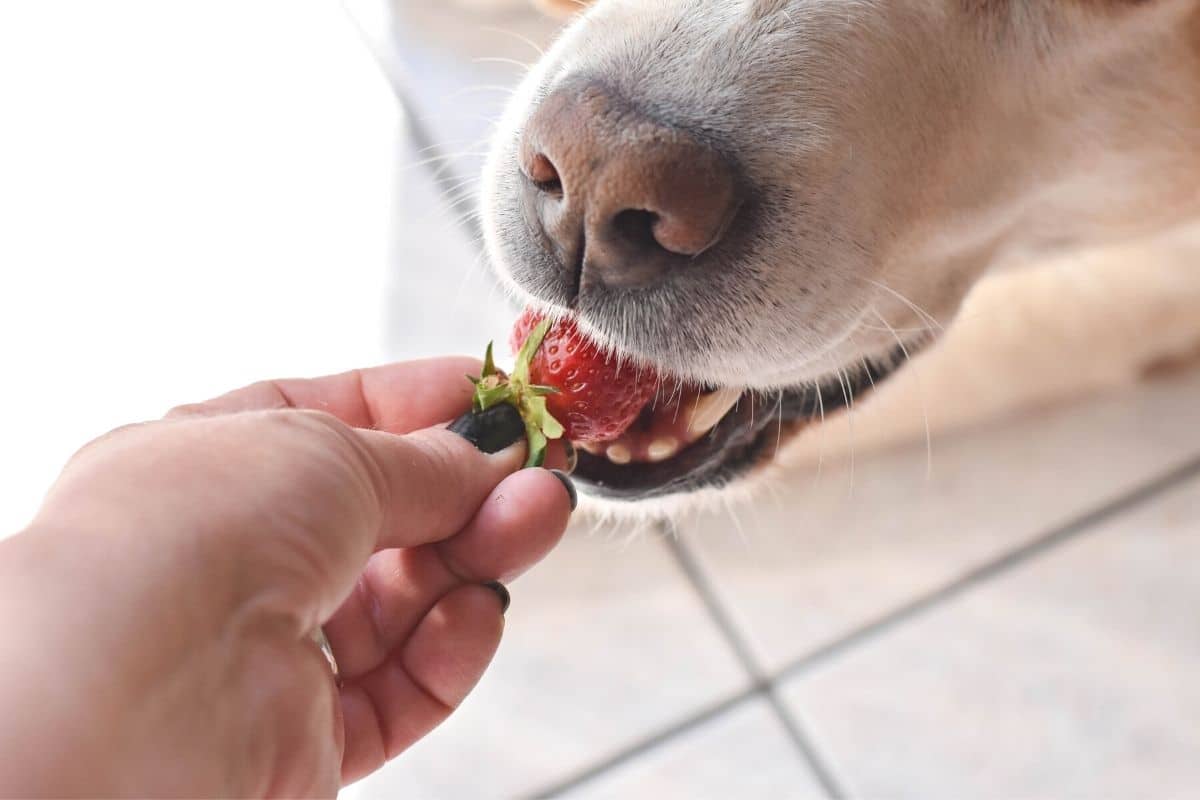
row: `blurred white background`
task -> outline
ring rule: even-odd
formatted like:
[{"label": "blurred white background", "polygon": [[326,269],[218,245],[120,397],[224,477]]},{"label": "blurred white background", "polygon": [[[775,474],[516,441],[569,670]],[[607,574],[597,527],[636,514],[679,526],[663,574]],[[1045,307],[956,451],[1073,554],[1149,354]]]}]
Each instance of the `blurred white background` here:
[{"label": "blurred white background", "polygon": [[339,3],[275,0],[169,3],[153,0],[0,2],[0,351],[3,367],[0,427],[0,534],[23,526],[64,460],[86,440],[122,423],[157,417],[174,404],[202,399],[255,379],[340,370],[383,360],[395,154],[401,113],[382,73]]}]

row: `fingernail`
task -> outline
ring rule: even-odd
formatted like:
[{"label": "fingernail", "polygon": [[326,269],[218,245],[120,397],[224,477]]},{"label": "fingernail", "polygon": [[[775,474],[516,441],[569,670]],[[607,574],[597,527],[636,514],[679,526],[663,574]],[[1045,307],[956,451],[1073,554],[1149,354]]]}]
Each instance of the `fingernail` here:
[{"label": "fingernail", "polygon": [[564,437],[563,442],[566,458],[566,469],[564,470],[568,475],[573,474],[577,467],[578,463],[578,453],[572,442]]},{"label": "fingernail", "polygon": [[514,406],[503,403],[482,412],[471,411],[458,418],[449,426],[449,430],[460,435],[483,453],[490,454],[501,452],[525,436],[525,426],[520,414]]},{"label": "fingernail", "polygon": [[511,596],[507,588],[501,582],[494,581],[483,585],[484,587],[494,592],[500,600],[501,606],[501,614],[504,615],[510,606],[511,602]]},{"label": "fingernail", "polygon": [[567,490],[570,500],[571,512],[576,511],[578,504],[578,495],[577,490],[573,481],[565,472],[558,470],[551,470],[551,474],[555,476],[563,485]]}]

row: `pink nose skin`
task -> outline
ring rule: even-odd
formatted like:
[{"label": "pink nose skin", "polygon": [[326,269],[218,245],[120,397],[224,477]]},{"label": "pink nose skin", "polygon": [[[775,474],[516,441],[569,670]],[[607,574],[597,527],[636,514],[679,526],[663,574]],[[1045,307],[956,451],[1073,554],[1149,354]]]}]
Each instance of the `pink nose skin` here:
[{"label": "pink nose skin", "polygon": [[520,169],[528,181],[523,196],[527,218],[566,269],[578,272],[581,286],[596,282],[612,287],[647,287],[662,281],[668,272],[710,249],[721,239],[740,206],[734,168],[717,152],[685,132],[660,123],[631,108],[595,84],[576,85],[550,93],[528,122],[520,148]]}]

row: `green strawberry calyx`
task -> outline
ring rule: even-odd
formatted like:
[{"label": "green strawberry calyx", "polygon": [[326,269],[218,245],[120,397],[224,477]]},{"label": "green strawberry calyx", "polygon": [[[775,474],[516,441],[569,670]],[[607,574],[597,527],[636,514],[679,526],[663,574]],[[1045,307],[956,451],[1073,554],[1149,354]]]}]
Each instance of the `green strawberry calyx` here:
[{"label": "green strawberry calyx", "polygon": [[565,432],[563,426],[547,409],[546,396],[559,393],[558,388],[533,384],[530,378],[530,365],[551,326],[550,320],[544,320],[529,335],[521,347],[511,374],[506,374],[497,368],[494,361],[492,344],[488,345],[481,377],[467,376],[475,387],[473,409],[479,413],[503,403],[513,405],[519,412],[525,424],[528,446],[527,467],[539,467],[544,464],[549,441],[562,438]]}]

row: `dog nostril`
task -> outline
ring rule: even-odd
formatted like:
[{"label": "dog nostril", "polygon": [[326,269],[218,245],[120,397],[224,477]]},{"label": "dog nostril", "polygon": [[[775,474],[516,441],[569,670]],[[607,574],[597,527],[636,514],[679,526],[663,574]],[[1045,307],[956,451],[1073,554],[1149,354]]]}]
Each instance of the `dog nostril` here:
[{"label": "dog nostril", "polygon": [[563,187],[561,177],[553,162],[544,154],[538,153],[533,157],[529,166],[528,177],[541,192],[560,198],[563,196]]},{"label": "dog nostril", "polygon": [[649,211],[633,209],[628,209],[618,213],[612,221],[613,234],[618,237],[637,250],[644,251],[663,247],[656,239],[654,228],[659,219],[659,215]]}]

